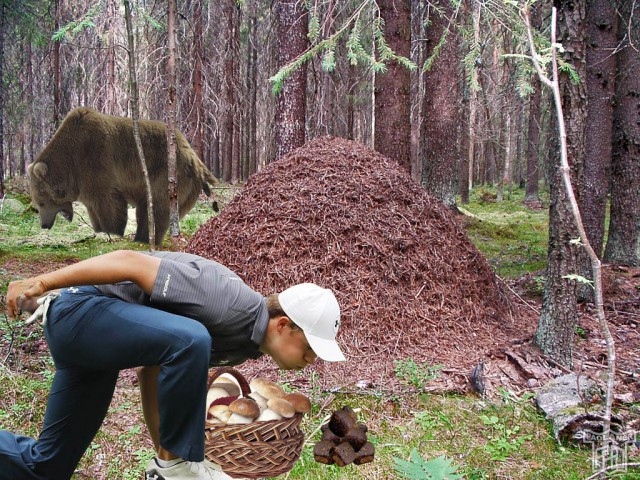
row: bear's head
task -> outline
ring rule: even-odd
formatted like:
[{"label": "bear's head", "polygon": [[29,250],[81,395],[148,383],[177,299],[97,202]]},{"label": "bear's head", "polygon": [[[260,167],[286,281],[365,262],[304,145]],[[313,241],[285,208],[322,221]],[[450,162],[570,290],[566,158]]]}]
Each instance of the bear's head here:
[{"label": "bear's head", "polygon": [[41,228],[49,229],[54,225],[57,213],[60,211],[64,218],[70,221],[73,219],[73,212],[72,201],[67,194],[63,184],[57,182],[52,185],[48,174],[50,170],[45,162],[37,161],[28,167],[28,172],[30,180],[30,189],[33,203],[39,214],[40,220]]}]

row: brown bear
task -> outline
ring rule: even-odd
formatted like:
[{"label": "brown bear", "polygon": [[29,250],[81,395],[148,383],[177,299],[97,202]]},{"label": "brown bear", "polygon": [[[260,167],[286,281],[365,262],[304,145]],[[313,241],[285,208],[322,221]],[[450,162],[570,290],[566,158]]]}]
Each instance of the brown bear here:
[{"label": "brown bear", "polygon": [[[89,108],[77,108],[69,113],[53,137],[28,170],[32,200],[39,213],[42,228],[51,229],[59,211],[69,222],[73,216],[72,201],[81,201],[86,207],[94,231],[123,235],[127,221],[127,204],[135,206],[137,226],[135,240],[148,243],[149,239],[146,188],[142,171],[136,154],[132,119],[105,115]],[[167,128],[164,122],[141,120],[139,124],[141,139],[153,194],[156,243],[161,243],[169,225],[169,208],[167,158]],[[207,183],[215,184],[217,180],[200,160],[183,135],[176,130],[178,203],[180,219],[192,209],[201,191],[211,194]]]}]

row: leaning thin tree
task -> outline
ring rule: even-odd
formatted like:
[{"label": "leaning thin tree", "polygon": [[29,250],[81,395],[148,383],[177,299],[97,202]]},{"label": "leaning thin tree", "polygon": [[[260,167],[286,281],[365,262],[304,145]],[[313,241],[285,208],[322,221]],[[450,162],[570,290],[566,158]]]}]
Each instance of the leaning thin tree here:
[{"label": "leaning thin tree", "polygon": [[132,8],[129,0],[124,0],[125,12],[125,20],[127,32],[130,81],[130,103],[133,126],[133,132],[136,149],[144,177],[147,194],[149,237],[150,250],[155,251],[155,230],[154,211],[152,193],[151,187],[139,130],[139,112],[138,89],[136,73],[136,64],[134,38],[132,23]]}]

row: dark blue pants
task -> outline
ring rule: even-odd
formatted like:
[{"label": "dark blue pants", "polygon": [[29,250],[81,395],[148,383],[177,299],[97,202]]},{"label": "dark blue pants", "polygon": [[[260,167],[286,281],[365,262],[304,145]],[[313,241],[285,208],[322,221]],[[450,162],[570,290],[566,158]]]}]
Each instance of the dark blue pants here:
[{"label": "dark blue pants", "polygon": [[0,431],[0,480],[68,480],[102,423],[112,398],[119,370],[140,366],[160,365],[158,396],[160,411],[160,444],[167,450],[189,461],[202,461],[204,457],[204,428],[207,379],[211,340],[208,332],[202,324],[191,319],[148,307],[128,303],[103,295],[94,287],[67,288],[50,306],[44,332],[56,367],[56,371],[47,405],[43,428],[38,440],[15,435],[6,431]]}]

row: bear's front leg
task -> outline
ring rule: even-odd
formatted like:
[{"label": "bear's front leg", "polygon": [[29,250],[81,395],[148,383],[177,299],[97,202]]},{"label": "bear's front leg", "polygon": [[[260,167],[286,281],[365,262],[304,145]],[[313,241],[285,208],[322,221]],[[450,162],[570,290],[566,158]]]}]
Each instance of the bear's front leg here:
[{"label": "bear's front leg", "polygon": [[122,236],[124,235],[125,230],[128,218],[127,215],[127,203],[123,196],[118,192],[97,192],[91,196],[90,200],[83,202],[87,208],[91,223],[95,231]]}]

